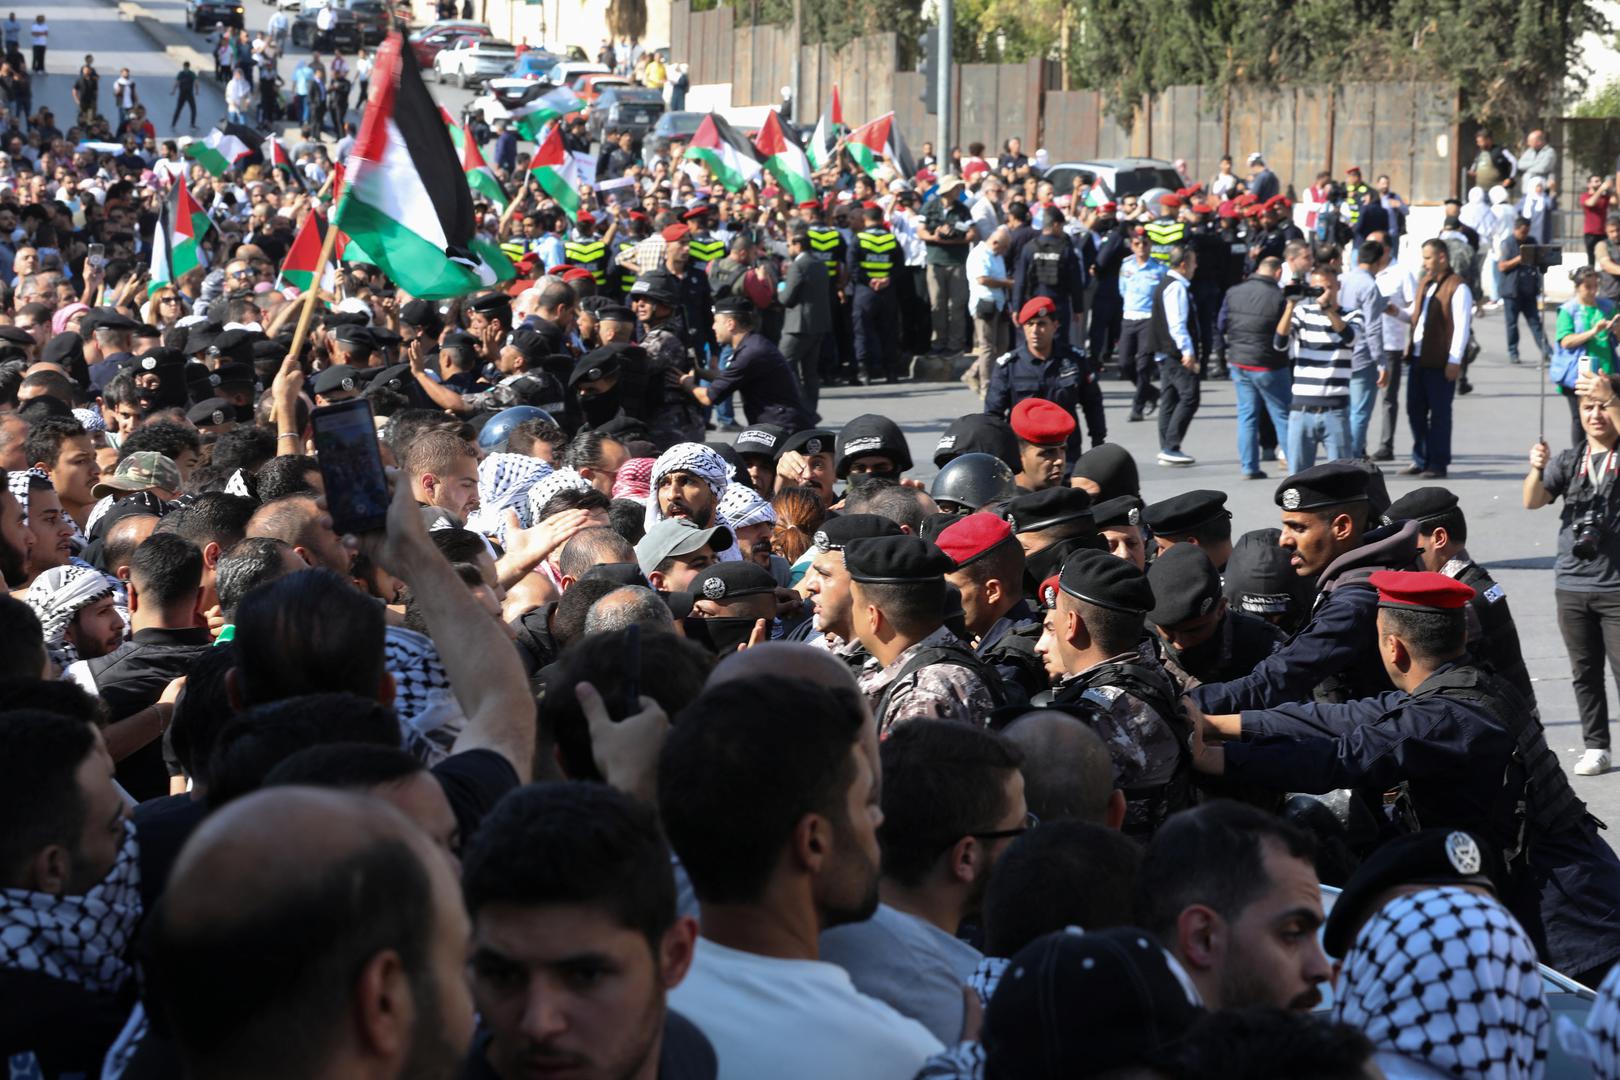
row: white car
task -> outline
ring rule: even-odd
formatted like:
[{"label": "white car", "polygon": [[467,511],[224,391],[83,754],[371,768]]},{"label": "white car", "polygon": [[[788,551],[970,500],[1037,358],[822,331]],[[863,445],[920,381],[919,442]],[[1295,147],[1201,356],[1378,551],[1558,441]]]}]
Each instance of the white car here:
[{"label": "white car", "polygon": [[275,0],[275,7],[280,10],[295,12],[300,11],[302,7],[302,0]]},{"label": "white car", "polygon": [[564,61],[553,67],[545,76],[556,85],[570,85],[577,76],[588,74],[610,74],[611,70],[608,66],[593,62],[575,61]]},{"label": "white car", "polygon": [[516,51],[512,43],[477,37],[463,37],[442,50],[433,59],[433,70],[437,81],[466,86],[503,75],[515,63]]}]

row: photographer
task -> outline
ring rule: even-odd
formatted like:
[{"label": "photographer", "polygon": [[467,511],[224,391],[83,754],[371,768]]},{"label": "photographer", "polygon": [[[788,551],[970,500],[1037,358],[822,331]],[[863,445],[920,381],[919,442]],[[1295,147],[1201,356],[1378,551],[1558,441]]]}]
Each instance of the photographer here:
[{"label": "photographer", "polygon": [[1294,361],[1290,411],[1286,440],[1286,455],[1290,471],[1297,472],[1312,467],[1317,459],[1317,444],[1322,443],[1327,461],[1351,457],[1351,438],[1349,414],[1353,346],[1359,320],[1358,312],[1343,313],[1338,306],[1338,277],[1325,267],[1311,271],[1306,281],[1284,287],[1285,306],[1275,328],[1274,347],[1288,350]]},{"label": "photographer", "polygon": [[960,176],[947,175],[940,182],[936,196],[926,204],[919,235],[926,245],[925,260],[927,284],[933,319],[933,352],[955,355],[963,352],[968,313],[966,263],[971,243],[981,239],[973,227],[971,216],[961,197],[963,186]]},{"label": "photographer", "polygon": [[1537,303],[1541,288],[1542,271],[1536,260],[1537,249],[1530,242],[1531,222],[1524,216],[1515,220],[1511,234],[1501,240],[1497,262],[1499,289],[1504,308],[1507,345],[1510,363],[1519,364],[1519,317],[1524,318],[1539,349],[1544,363],[1548,360],[1552,351],[1546,337]]},{"label": "photographer", "polygon": [[1614,511],[1616,471],[1620,471],[1620,457],[1615,452],[1620,430],[1620,378],[1605,375],[1583,379],[1580,411],[1586,442],[1553,456],[1545,441],[1538,441],[1529,452],[1530,468],[1523,485],[1523,505],[1536,510],[1563,496],[1555,575],[1558,621],[1570,660],[1585,749],[1573,772],[1581,776],[1600,775],[1610,768],[1610,741],[1604,662],[1620,671],[1620,524]]}]

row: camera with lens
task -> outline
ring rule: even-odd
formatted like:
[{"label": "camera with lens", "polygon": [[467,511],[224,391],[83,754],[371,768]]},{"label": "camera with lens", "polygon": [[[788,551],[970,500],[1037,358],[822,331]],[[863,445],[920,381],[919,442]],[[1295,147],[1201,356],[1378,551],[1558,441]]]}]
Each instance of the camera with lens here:
[{"label": "camera with lens", "polygon": [[1283,292],[1285,298],[1301,298],[1314,299],[1323,295],[1325,291],[1323,287],[1310,285],[1306,282],[1301,281],[1292,283],[1284,287]]},{"label": "camera with lens", "polygon": [[1576,558],[1583,560],[1592,560],[1599,556],[1599,548],[1604,536],[1604,527],[1600,517],[1595,511],[1587,510],[1572,525],[1573,541],[1571,551]]},{"label": "camera with lens", "polygon": [[954,239],[958,234],[958,230],[956,226],[953,222],[947,220],[941,223],[935,231],[937,237],[941,239]]}]

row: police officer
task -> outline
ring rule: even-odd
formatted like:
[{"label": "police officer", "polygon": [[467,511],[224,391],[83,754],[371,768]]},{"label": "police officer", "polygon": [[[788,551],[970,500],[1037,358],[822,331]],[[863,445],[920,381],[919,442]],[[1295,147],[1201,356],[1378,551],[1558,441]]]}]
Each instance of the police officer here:
[{"label": "police officer", "polygon": [[902,536],[900,526],[889,518],[871,514],[842,514],[829,518],[814,535],[811,562],[801,582],[811,610],[811,618],[793,632],[797,638],[827,650],[849,666],[853,674],[859,675],[870,657],[854,631],[849,571],[845,564],[844,552],[848,545],[860,539]]},{"label": "police officer", "polygon": [[1217,360],[1213,374],[1215,378],[1226,378],[1225,364],[1216,349],[1217,341],[1216,324],[1223,297],[1228,286],[1230,246],[1212,212],[1213,208],[1209,203],[1195,198],[1187,203],[1188,227],[1185,240],[1197,256],[1191,284],[1194,307],[1194,328],[1201,375],[1209,378],[1211,359]]},{"label": "police officer", "polygon": [[953,569],[953,562],[934,544],[915,536],[890,536],[851,541],[844,551],[845,566],[850,576],[853,630],[871,656],[858,680],[883,736],[896,725],[916,718],[941,719],[983,726],[991,712],[1003,702],[998,675],[943,624],[946,590],[944,575]]},{"label": "police officer", "polygon": [[1192,709],[1194,763],[1200,771],[1245,782],[1316,793],[1347,787],[1397,794],[1386,822],[1393,833],[1430,828],[1466,829],[1499,854],[1510,878],[1502,898],[1555,967],[1577,978],[1610,965],[1620,954],[1620,924],[1611,901],[1620,885],[1620,862],[1597,835],[1595,822],[1572,790],[1532,708],[1508,684],[1467,661],[1465,608],[1474,595],[1471,587],[1438,573],[1381,571],[1368,577],[1376,602],[1376,646],[1395,683],[1395,690],[1342,704],[1314,703],[1209,716]]},{"label": "police officer", "polygon": [[1166,194],[1159,199],[1160,208],[1158,216],[1146,224],[1145,229],[1150,245],[1151,258],[1168,267],[1170,263],[1170,253],[1172,248],[1182,244],[1187,232],[1187,224],[1180,219],[1181,197],[1176,194]]},{"label": "police officer", "polygon": [[1222,593],[1221,575],[1204,548],[1182,542],[1160,553],[1147,572],[1156,602],[1146,619],[1154,630],[1158,656],[1166,670],[1183,690],[1211,681],[1220,682],[1244,675],[1268,656],[1284,641],[1285,635],[1272,624],[1256,616],[1233,610]]},{"label": "police officer", "polygon": [[1115,557],[1124,560],[1144,572],[1146,568],[1148,539],[1141,522],[1143,503],[1140,497],[1128,494],[1094,502],[1092,508],[1094,522],[1107,551]]},{"label": "police officer", "polygon": [[1146,612],[1154,607],[1154,595],[1145,575],[1129,563],[1097,550],[1082,550],[1070,556],[1060,573],[1042,583],[1043,631],[1037,647],[1053,680],[1053,704],[1091,706],[1098,711],[1091,723],[1114,759],[1116,783],[1125,793],[1127,808],[1122,831],[1136,838],[1148,838],[1169,815],[1189,805],[1190,777],[1185,747],[1188,729],[1175,684],[1161,667],[1139,650]]},{"label": "police officer", "polygon": [[1086,275],[1074,246],[1064,229],[1066,219],[1059,209],[1052,207],[1045,210],[1042,231],[1022,247],[1014,268],[1013,308],[1020,311],[1032,298],[1044,297],[1053,301],[1057,343],[1062,348],[1070,345],[1070,326],[1075,308],[1083,304]]},{"label": "police officer", "polygon": [[740,462],[737,478],[765,498],[773,498],[776,488],[776,462],[780,455],[780,447],[791,433],[790,427],[767,424],[756,424],[748,427],[737,435],[733,447]]},{"label": "police officer", "polygon": [[938,505],[941,513],[956,515],[967,514],[1012,500],[1019,492],[1012,470],[1000,459],[986,453],[968,453],[956,457],[937,473],[928,492]]},{"label": "police officer", "polygon": [[1264,619],[1290,635],[1300,627],[1308,617],[1314,592],[1314,582],[1297,575],[1291,563],[1291,552],[1279,545],[1281,530],[1273,528],[1250,531],[1237,538],[1223,575],[1223,593],[1236,610]]},{"label": "police officer", "polygon": [[1032,492],[1064,485],[1069,447],[1078,443],[1076,421],[1072,412],[1042,398],[1025,398],[1012,409],[1011,426],[1018,439],[1019,461],[1017,483],[1022,490]]},{"label": "police officer", "polygon": [[877,414],[863,414],[848,421],[839,432],[835,454],[836,461],[835,474],[837,479],[845,481],[852,473],[888,476],[898,481],[913,465],[905,435],[893,420]]},{"label": "police officer", "polygon": [[714,218],[713,207],[705,202],[688,209],[682,216],[682,220],[691,230],[688,237],[690,258],[694,266],[707,274],[710,264],[724,257],[727,250],[726,241],[715,236],[712,230]]},{"label": "police officer", "polygon": [[1347,218],[1346,222],[1353,230],[1359,221],[1363,205],[1371,191],[1370,186],[1365,183],[1360,166],[1352,165],[1346,170],[1347,178],[1343,187]]},{"label": "police officer", "polygon": [[[800,206],[807,224],[805,234],[808,251],[825,266],[828,274],[833,323],[821,340],[820,372],[824,383],[835,386],[839,380],[837,375],[844,359],[840,355],[840,340],[844,335],[841,325],[850,323],[851,313],[844,291],[847,282],[848,244],[842,231],[828,222],[824,205],[818,201],[808,201]],[[858,377],[850,376],[850,384],[859,385]]]},{"label": "police officer", "polygon": [[1226,492],[1199,488],[1144,507],[1141,520],[1151,530],[1158,554],[1162,555],[1174,545],[1184,543],[1202,547],[1218,571],[1224,571],[1232,551],[1231,530],[1232,513],[1225,508]]},{"label": "police officer", "polygon": [[693,261],[690,248],[691,230],[685,223],[677,222],[666,227],[660,234],[665,243],[664,268],[678,285],[677,291],[683,328],[683,340],[695,356],[702,360],[711,354],[718,356],[718,346],[713,340],[713,296],[708,276],[705,270]]},{"label": "police officer", "polygon": [[[1055,304],[1047,297],[1038,297],[1025,304],[1017,315],[1024,337],[1013,350],[996,359],[985,401],[985,413],[1008,417],[1013,407],[1026,398],[1039,397],[1052,402],[1072,413],[1082,408],[1093,447],[1106,440],[1106,425],[1101,392],[1087,357],[1071,346],[1060,346],[1056,340]],[[1078,457],[1078,433],[1070,457]]]},{"label": "police officer", "polygon": [[1021,463],[1018,437],[1014,434],[1007,420],[981,413],[970,413],[959,417],[948,426],[936,444],[933,459],[936,468],[941,468],[956,457],[966,453],[987,453],[1007,463],[1010,468],[1018,468]]},{"label": "police officer", "polygon": [[1392,521],[1417,520],[1423,569],[1444,574],[1474,588],[1476,594],[1468,603],[1478,625],[1470,625],[1469,643],[1471,652],[1501,678],[1506,679],[1527,702],[1535,705],[1535,694],[1523,659],[1519,636],[1502,586],[1466,552],[1467,524],[1457,496],[1443,487],[1424,487],[1413,490],[1392,504],[1385,515]]},{"label": "police officer", "polygon": [[666,271],[655,271],[636,278],[629,301],[639,324],[639,343],[647,352],[652,382],[664,386],[663,403],[654,428],[664,437],[672,441],[699,441],[705,424],[700,407],[683,382],[693,366],[685,344],[677,309],[679,301],[676,282]]},{"label": "police officer", "polygon": [[612,264],[610,250],[617,224],[611,220],[607,229],[599,235],[596,228],[597,222],[594,216],[587,211],[581,210],[576,217],[575,227],[564,241],[565,260],[571,265],[580,266],[590,271],[593,280],[599,289],[606,285],[607,274]]},{"label": "police officer", "polygon": [[862,210],[864,228],[855,235],[850,274],[853,290],[852,308],[855,362],[872,382],[881,377],[890,384],[897,382],[895,365],[898,360],[898,295],[893,285],[904,262],[898,239],[884,224],[882,209],[874,205]]},{"label": "police officer", "polygon": [[1026,555],[1025,596],[1038,605],[1038,589],[1041,582],[1059,572],[1069,556],[1081,549],[1106,550],[1106,544],[1097,529],[1089,495],[1080,489],[1069,487],[1057,487],[1038,492],[1019,494],[1006,503],[1002,513]]},{"label": "police officer", "polygon": [[1023,550],[1007,521],[991,513],[978,512],[957,520],[940,533],[935,543],[956,565],[944,580],[960,592],[964,621],[975,654],[996,668],[1010,704],[1025,705],[1035,695],[1050,688],[1043,662],[1035,650],[1042,624],[1025,598],[1022,584],[1027,572]]},{"label": "police officer", "polygon": [[1331,462],[1291,475],[1277,487],[1275,499],[1282,512],[1281,546],[1288,550],[1297,576],[1317,579],[1317,598],[1308,624],[1246,677],[1223,683],[1208,683],[1192,692],[1204,711],[1223,713],[1307,700],[1315,689],[1320,700],[1350,700],[1388,691],[1390,682],[1377,650],[1376,618],[1377,596],[1367,577],[1379,569],[1410,569],[1417,561],[1417,525],[1410,523],[1367,530],[1369,473],[1351,462]]},{"label": "police officer", "polygon": [[1120,268],[1130,255],[1128,228],[1118,221],[1116,203],[1108,202],[1098,207],[1092,229],[1096,254],[1094,259],[1088,328],[1088,353],[1100,370],[1107,364],[1120,336],[1123,306],[1119,285]]}]

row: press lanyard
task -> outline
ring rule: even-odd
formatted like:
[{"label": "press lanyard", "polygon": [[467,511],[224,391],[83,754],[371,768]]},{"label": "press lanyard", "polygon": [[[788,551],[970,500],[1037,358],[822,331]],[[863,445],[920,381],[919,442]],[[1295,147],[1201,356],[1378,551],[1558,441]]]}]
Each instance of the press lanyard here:
[{"label": "press lanyard", "polygon": [[1612,479],[1620,467],[1617,463],[1617,457],[1620,457],[1620,447],[1607,452],[1607,456],[1601,467],[1594,468],[1591,448],[1587,447],[1583,453],[1583,469],[1595,494],[1600,494],[1604,485],[1600,484],[1600,479],[1607,481]]}]

